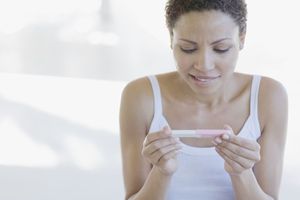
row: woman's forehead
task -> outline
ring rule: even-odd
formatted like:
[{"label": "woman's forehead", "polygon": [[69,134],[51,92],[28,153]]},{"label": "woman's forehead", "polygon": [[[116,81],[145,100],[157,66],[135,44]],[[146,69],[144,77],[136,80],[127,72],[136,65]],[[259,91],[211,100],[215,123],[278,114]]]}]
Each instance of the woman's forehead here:
[{"label": "woman's forehead", "polygon": [[212,11],[195,12],[191,12],[183,15],[177,21],[173,30],[173,34],[175,38],[192,38],[196,39],[199,37],[203,38],[204,37],[213,38],[230,37],[234,37],[238,35],[239,31],[238,25],[234,21],[230,16],[225,14],[220,11],[210,10]]}]

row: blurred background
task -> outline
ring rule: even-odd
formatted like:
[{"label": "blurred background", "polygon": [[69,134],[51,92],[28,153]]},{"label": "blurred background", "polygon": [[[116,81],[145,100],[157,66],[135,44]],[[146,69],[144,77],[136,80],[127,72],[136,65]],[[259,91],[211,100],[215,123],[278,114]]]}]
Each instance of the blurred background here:
[{"label": "blurred background", "polygon": [[[58,200],[62,199],[67,200],[111,200],[124,199],[124,194],[120,155],[118,115],[121,91],[127,82],[141,76],[175,70],[169,45],[169,40],[164,17],[164,1],[132,0],[128,1],[114,0],[0,0],[0,199],[7,200]],[[298,70],[299,66],[298,51],[300,30],[296,21],[300,16],[295,1],[291,0],[282,1],[276,0],[250,0],[248,4],[248,29],[245,47],[240,56],[237,71],[268,76],[272,77],[282,82],[289,94],[289,127],[281,194],[281,199],[297,199],[300,195],[300,168],[299,147],[300,133],[297,127],[300,97]]]}]

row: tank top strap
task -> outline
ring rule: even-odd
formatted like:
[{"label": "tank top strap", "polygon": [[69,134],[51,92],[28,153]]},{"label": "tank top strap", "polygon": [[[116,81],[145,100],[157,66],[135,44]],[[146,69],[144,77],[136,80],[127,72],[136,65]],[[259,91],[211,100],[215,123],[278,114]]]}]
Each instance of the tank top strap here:
[{"label": "tank top strap", "polygon": [[258,112],[258,100],[259,88],[260,84],[261,76],[255,75],[253,75],[253,77],[251,89],[251,100],[250,109],[251,109],[250,111],[253,116],[254,114],[254,117],[257,117],[258,115],[257,110]]},{"label": "tank top strap", "polygon": [[148,76],[148,78],[150,81],[152,87],[154,99],[154,115],[162,115],[162,101],[160,89],[158,81],[155,75],[151,75],[153,76]]},{"label": "tank top strap", "polygon": [[260,126],[258,114],[258,103],[259,89],[261,78],[261,76],[257,75],[253,75],[252,85],[251,88],[250,109],[250,113],[251,119],[253,126],[254,129],[256,134],[257,134],[256,137],[259,137],[260,135]]}]

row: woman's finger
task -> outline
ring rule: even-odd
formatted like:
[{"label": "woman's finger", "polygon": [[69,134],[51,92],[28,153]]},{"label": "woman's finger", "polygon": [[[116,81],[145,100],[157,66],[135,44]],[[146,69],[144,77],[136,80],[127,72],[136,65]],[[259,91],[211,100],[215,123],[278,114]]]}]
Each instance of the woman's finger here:
[{"label": "woman's finger", "polygon": [[228,125],[224,125],[224,128],[230,131],[232,133],[230,134],[224,134],[219,138],[222,140],[228,141],[240,146],[246,148],[250,150],[257,151],[255,150],[260,150],[260,146],[256,141],[250,140],[246,138],[241,137],[237,135],[235,135],[233,129]]},{"label": "woman's finger", "polygon": [[160,163],[168,160],[172,158],[173,158],[178,155],[179,151],[179,149],[174,149],[176,150],[173,150],[165,154],[161,157],[160,158],[158,161],[158,164],[160,164]]},{"label": "woman's finger", "polygon": [[155,141],[160,139],[167,138],[171,137],[171,131],[169,127],[167,126],[165,126],[162,130],[157,132],[148,134],[145,138],[145,139],[143,143],[144,146],[146,146]]},{"label": "woman's finger", "polygon": [[228,142],[233,143],[241,147],[246,148],[252,151],[256,151],[260,150],[260,146],[256,141],[245,138],[239,136],[227,134],[223,134],[220,138],[222,140]]},{"label": "woman's finger", "polygon": [[260,160],[260,155],[259,151],[255,151],[251,150],[248,149],[235,144],[235,143],[228,142],[226,141],[222,141],[222,143],[218,145],[216,145],[220,148],[224,148],[232,152],[237,155],[242,157],[246,159],[256,161],[256,162]]},{"label": "woman's finger", "polygon": [[247,159],[229,150],[225,148],[219,147],[217,145],[216,149],[221,152],[227,157],[231,160],[237,163],[242,167],[245,169],[247,169],[253,167],[255,163],[255,161]]},{"label": "woman's finger", "polygon": [[238,163],[232,160],[225,154],[221,151],[216,148],[216,152],[220,155],[229,166],[237,172],[240,172],[244,170],[243,166],[242,166]]},{"label": "woman's finger", "polygon": [[147,145],[144,149],[145,152],[147,152],[147,154],[151,154],[163,147],[168,146],[174,144],[178,144],[178,142],[177,138],[170,137],[168,138],[157,140]]},{"label": "woman's finger", "polygon": [[162,157],[166,154],[167,154],[172,151],[177,150],[179,150],[183,147],[179,144],[175,144],[167,146],[166,146],[162,148],[161,148],[150,155],[149,156],[149,157],[153,163],[153,164],[157,164]]}]

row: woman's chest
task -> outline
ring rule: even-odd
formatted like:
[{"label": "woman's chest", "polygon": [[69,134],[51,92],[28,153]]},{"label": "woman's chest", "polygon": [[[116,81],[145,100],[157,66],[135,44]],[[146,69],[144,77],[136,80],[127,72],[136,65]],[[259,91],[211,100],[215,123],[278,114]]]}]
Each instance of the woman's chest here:
[{"label": "woman's chest", "polygon": [[[203,110],[195,106],[183,105],[171,103],[165,104],[163,109],[164,115],[168,123],[172,130],[193,129],[224,129],[224,125],[229,125],[233,130],[235,134],[238,134],[241,130],[246,122],[250,114],[250,110],[249,101],[245,100],[229,104],[219,109],[213,111]],[[203,138],[199,139],[193,138],[181,138],[181,141],[188,145],[199,147],[208,147],[213,146],[212,141],[213,138]]]}]

